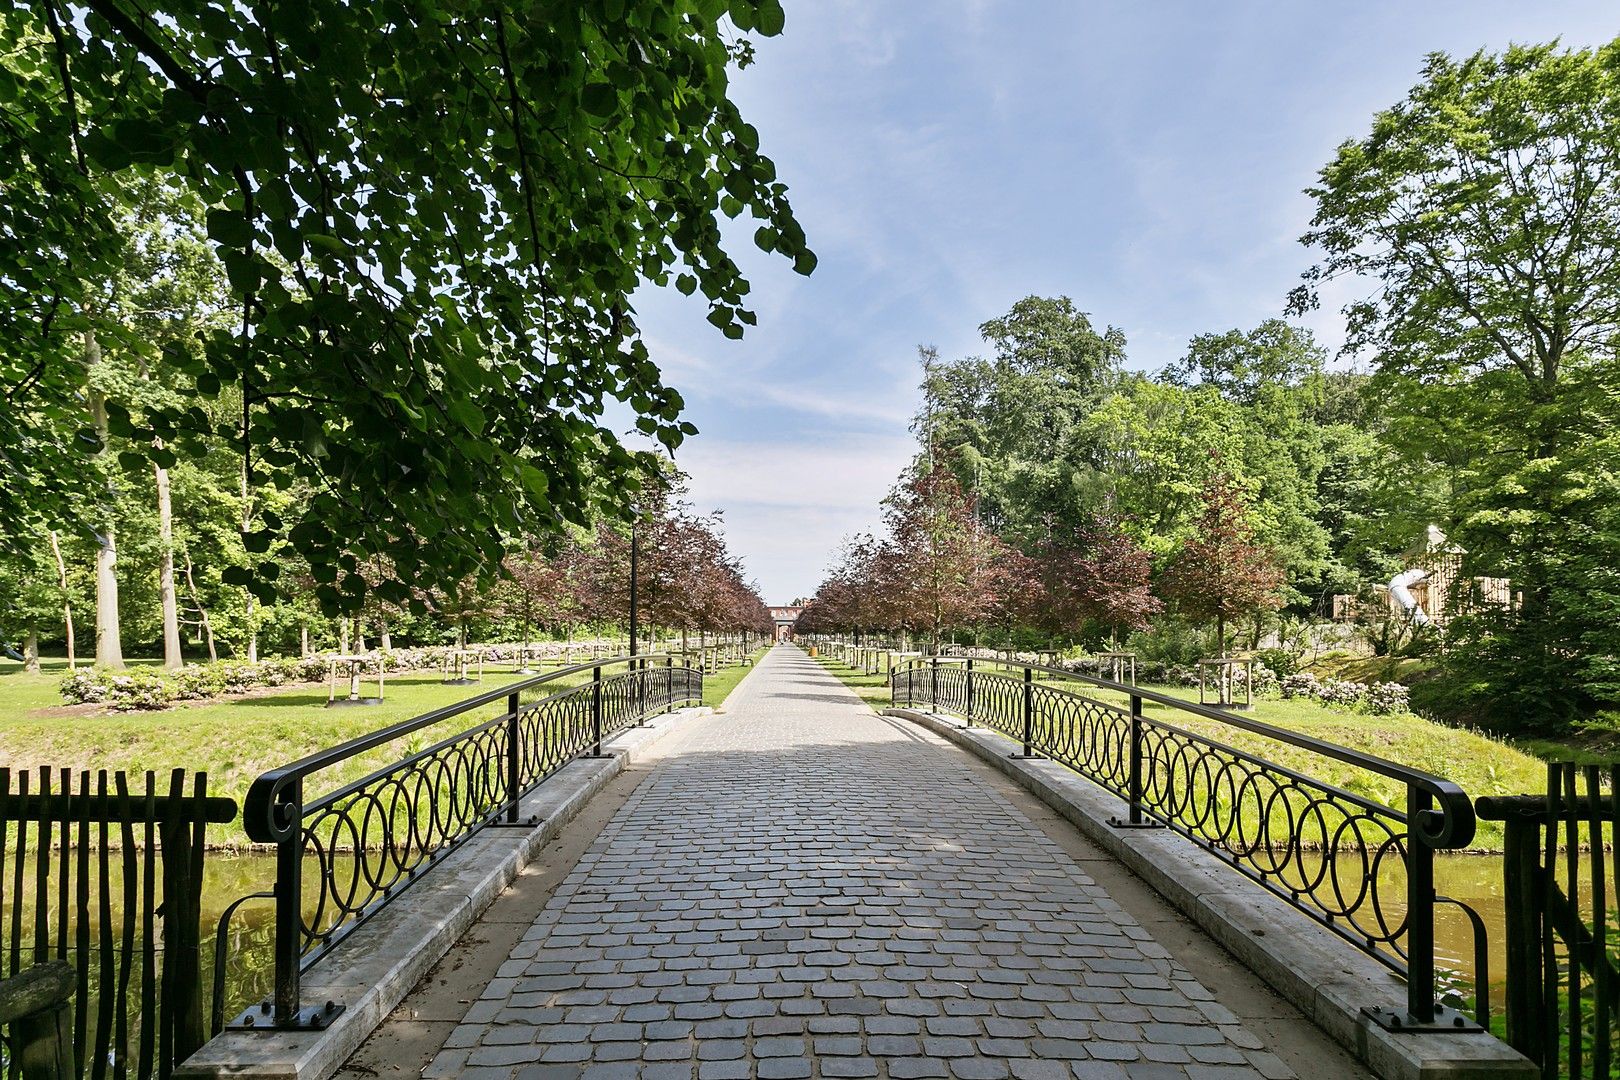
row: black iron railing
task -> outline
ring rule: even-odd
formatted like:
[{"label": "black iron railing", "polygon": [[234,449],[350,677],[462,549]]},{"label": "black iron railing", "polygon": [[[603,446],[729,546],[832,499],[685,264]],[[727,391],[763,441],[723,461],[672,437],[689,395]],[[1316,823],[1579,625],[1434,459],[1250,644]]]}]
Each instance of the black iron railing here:
[{"label": "black iron railing", "polygon": [[[586,754],[600,755],[604,738],[670,708],[702,701],[702,674],[663,653],[591,661],[518,682],[379,730],[262,774],[251,786],[244,804],[244,826],[250,840],[277,845],[273,1000],[240,1018],[244,1027],[321,1027],[336,1014],[329,1005],[300,1011],[300,974],[454,849],[488,825],[519,823],[521,800],[567,762]],[[341,774],[346,763],[494,704],[505,705],[499,714],[405,754],[322,795],[307,797],[305,788],[319,776]]]},{"label": "black iron railing", "polygon": [[[895,705],[927,704],[1020,741],[1024,754],[1051,757],[1126,801],[1118,827],[1165,826],[1220,855],[1227,863],[1407,978],[1407,1014],[1374,1016],[1391,1029],[1455,1028],[1468,1022],[1438,1004],[1434,954],[1434,909],[1439,901],[1433,886],[1434,852],[1467,846],[1475,833],[1475,811],[1463,790],[1449,781],[1361,752],[1168,695],[1050,667],[989,660],[931,658],[908,661],[891,674]],[[1266,739],[1270,745],[1350,765],[1374,786],[1390,780],[1404,789],[1395,807],[1328,782],[1192,727],[1208,725]],[[1475,916],[1477,978],[1485,984],[1484,942]],[[1186,727],[1143,712],[1145,701],[1188,722]],[[1092,688],[1118,696],[1118,704],[1079,691]]]}]

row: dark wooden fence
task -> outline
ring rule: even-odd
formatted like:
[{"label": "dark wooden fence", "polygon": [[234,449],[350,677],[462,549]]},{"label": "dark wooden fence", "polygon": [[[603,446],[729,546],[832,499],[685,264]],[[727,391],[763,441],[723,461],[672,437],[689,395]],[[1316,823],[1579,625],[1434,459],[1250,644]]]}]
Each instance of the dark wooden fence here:
[{"label": "dark wooden fence", "polygon": [[1615,1073],[1614,1058],[1620,1039],[1620,974],[1615,963],[1620,947],[1620,926],[1611,907],[1620,896],[1620,868],[1614,859],[1620,845],[1620,765],[1597,767],[1565,763],[1549,765],[1546,794],[1480,798],[1475,805],[1479,818],[1504,822],[1504,899],[1506,911],[1506,1035],[1508,1043],[1542,1067],[1543,1076],[1606,1080]]},{"label": "dark wooden fence", "polygon": [[[237,812],[233,800],[206,797],[206,774],[192,774],[189,793],[183,769],[170,774],[165,795],[152,772],[137,786],[123,773],[0,769],[0,974],[13,981],[36,966],[56,960],[72,970],[71,1059],[78,1075],[88,1077],[165,1077],[205,1040],[203,983],[201,976],[200,907],[206,823],[230,822]],[[20,1062],[7,1061],[7,1075],[17,1076]]]}]

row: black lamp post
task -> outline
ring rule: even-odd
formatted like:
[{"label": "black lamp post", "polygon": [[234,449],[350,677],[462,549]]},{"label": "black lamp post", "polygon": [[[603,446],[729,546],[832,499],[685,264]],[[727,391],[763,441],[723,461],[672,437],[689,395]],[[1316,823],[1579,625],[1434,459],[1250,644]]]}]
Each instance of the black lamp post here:
[{"label": "black lamp post", "polygon": [[639,507],[631,524],[629,610],[629,622],[630,632],[629,653],[632,657],[638,655],[639,616],[637,576],[638,578],[639,541],[637,524],[639,517]]}]

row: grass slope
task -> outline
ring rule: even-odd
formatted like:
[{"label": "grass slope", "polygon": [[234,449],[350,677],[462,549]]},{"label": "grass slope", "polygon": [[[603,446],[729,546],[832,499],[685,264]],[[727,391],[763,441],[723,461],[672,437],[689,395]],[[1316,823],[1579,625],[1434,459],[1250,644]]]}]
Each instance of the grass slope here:
[{"label": "grass slope", "polygon": [[[235,699],[182,704],[160,712],[105,713],[81,706],[63,707],[57,688],[66,669],[65,661],[45,659],[41,675],[27,674],[18,663],[0,659],[0,765],[17,770],[39,767],[167,773],[175,767],[208,772],[210,792],[241,800],[253,779],[268,769],[381,728],[531,677],[487,667],[482,684],[446,686],[436,671],[389,676],[384,703],[367,707],[326,708],[326,686],[296,686]],[[502,699],[390,743],[311,779],[307,795],[317,795],[505,711]],[[749,669],[737,665],[705,680],[704,704],[719,703]],[[210,829],[210,843],[228,846],[247,842],[240,820]],[[589,680],[588,672],[547,683],[545,693]],[[362,692],[375,693],[375,683],[367,683]],[[525,702],[541,695],[531,691]]]}]

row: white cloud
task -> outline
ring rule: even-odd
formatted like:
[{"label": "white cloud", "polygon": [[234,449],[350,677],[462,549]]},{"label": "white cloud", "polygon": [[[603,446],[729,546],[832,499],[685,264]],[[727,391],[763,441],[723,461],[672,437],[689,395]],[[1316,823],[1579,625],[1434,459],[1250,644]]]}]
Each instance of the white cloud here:
[{"label": "white cloud", "polygon": [[697,510],[723,509],[726,535],[732,551],[741,556],[769,602],[783,602],[813,593],[833,552],[847,534],[876,529],[881,519],[881,501],[916,448],[908,436],[853,436],[830,432],[822,439],[771,441],[694,440],[679,452],[677,461],[690,477],[690,495]]}]

